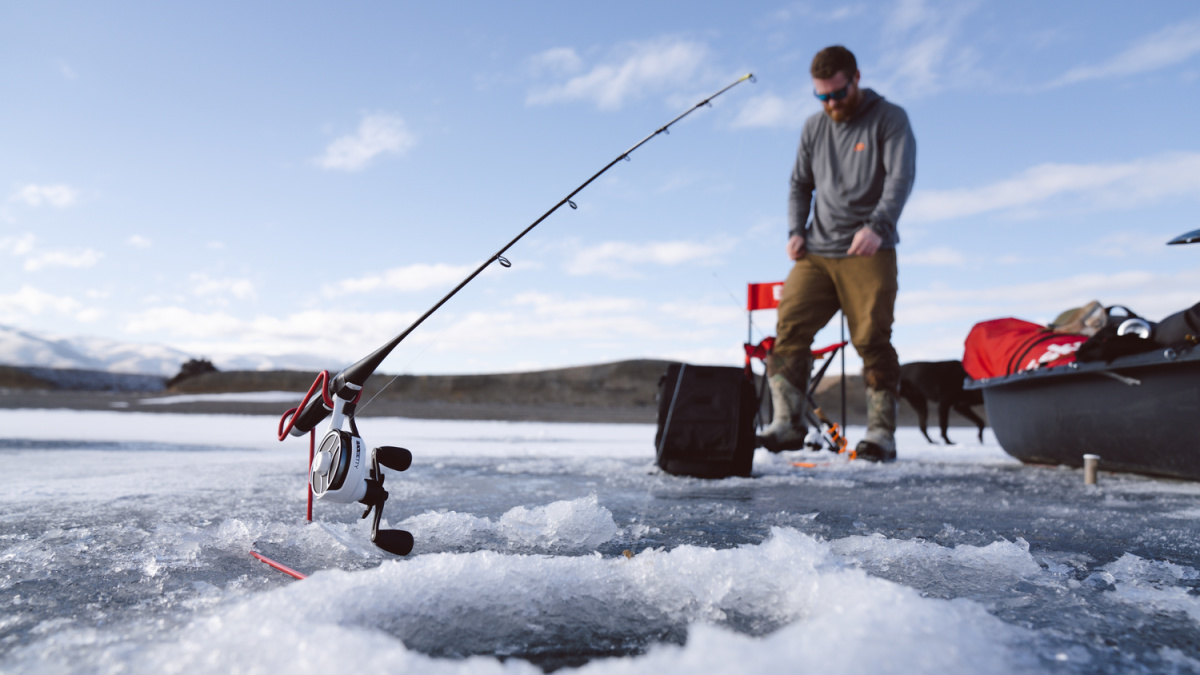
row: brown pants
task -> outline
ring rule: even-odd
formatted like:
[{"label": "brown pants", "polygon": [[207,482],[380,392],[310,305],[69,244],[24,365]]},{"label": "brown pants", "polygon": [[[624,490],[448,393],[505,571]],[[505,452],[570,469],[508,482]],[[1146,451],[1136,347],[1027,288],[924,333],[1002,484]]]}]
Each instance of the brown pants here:
[{"label": "brown pants", "polygon": [[784,285],[778,308],[777,336],[774,348],[775,355],[784,358],[805,356],[810,353],[815,334],[826,325],[839,309],[843,310],[848,323],[851,341],[864,363],[864,379],[868,387],[896,391],[899,383],[899,364],[897,355],[890,341],[898,286],[895,250],[882,250],[868,257],[827,258],[808,253],[795,264]]}]

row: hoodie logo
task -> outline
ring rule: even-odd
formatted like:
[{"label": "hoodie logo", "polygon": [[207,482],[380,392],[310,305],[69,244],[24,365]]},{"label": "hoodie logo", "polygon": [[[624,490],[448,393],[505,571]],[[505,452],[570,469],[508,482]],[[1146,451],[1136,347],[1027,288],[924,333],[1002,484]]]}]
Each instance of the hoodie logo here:
[{"label": "hoodie logo", "polygon": [[860,152],[864,150],[866,145],[862,142],[858,142],[854,147],[854,151],[856,152]]}]

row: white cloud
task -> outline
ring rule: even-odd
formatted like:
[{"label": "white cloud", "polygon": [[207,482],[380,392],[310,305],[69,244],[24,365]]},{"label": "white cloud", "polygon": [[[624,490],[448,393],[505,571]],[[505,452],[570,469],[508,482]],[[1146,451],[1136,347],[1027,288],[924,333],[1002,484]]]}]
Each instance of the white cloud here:
[{"label": "white cloud", "polygon": [[710,262],[730,246],[733,242],[706,243],[687,241],[667,241],[638,243],[624,242],[606,242],[577,252],[566,266],[566,270],[573,275],[600,274],[617,277],[634,276],[633,266],[644,264],[672,266],[690,262]]},{"label": "white cloud", "polygon": [[800,128],[808,117],[821,109],[809,92],[806,91],[786,98],[770,92],[750,98],[743,104],[731,125],[736,128]]},{"label": "white cloud", "polygon": [[70,315],[79,312],[83,309],[82,303],[75,299],[65,296],[58,296],[38,290],[28,285],[23,285],[19,290],[11,294],[0,294],[0,314],[7,315],[19,314],[32,315],[38,315],[44,312],[53,312],[66,315]]},{"label": "white cloud", "polygon": [[31,233],[27,233],[19,236],[12,236],[0,238],[0,251],[7,252],[16,256],[23,256],[28,255],[33,249],[37,238]]},{"label": "white cloud", "polygon": [[256,291],[254,285],[251,281],[243,279],[212,279],[203,274],[191,274],[191,280],[193,284],[193,293],[198,296],[223,295],[228,294],[243,300],[256,297]]},{"label": "white cloud", "polygon": [[1123,163],[1081,164],[1045,164],[1032,167],[1010,178],[977,188],[915,191],[904,212],[906,222],[928,222],[1059,204],[1069,199],[1082,200],[1091,208],[1130,208],[1174,197],[1194,197],[1200,194],[1200,153],[1171,153]]},{"label": "white cloud", "polygon": [[833,22],[840,21],[861,15],[868,10],[862,5],[851,5],[832,7],[824,3],[815,8],[806,2],[798,2],[770,13],[772,23],[789,22],[795,20],[815,20],[827,22]]},{"label": "white cloud", "polygon": [[[436,336],[435,342],[428,333],[419,337],[416,342],[428,343],[434,352],[497,352],[531,340],[545,345],[570,340],[583,348],[634,338],[652,340],[665,338],[669,332],[666,328],[648,317],[625,314],[542,316],[533,321],[526,315],[509,312],[473,312],[460,317]],[[479,335],[487,335],[487,340],[480,340]]]},{"label": "white cloud", "polygon": [[531,307],[535,315],[552,315],[563,317],[576,317],[600,314],[609,314],[640,311],[646,308],[645,301],[634,298],[610,297],[585,297],[568,300],[561,296],[538,292],[527,292],[516,295],[510,302],[515,305]]},{"label": "white cloud", "polygon": [[896,326],[902,326],[954,322],[964,324],[959,332],[964,339],[973,322],[1008,316],[1043,323],[1049,321],[1064,310],[1098,300],[1107,305],[1121,304],[1150,319],[1157,320],[1196,303],[1195,289],[1200,287],[1200,270],[1172,273],[1133,270],[1108,274],[1087,274],[1035,282],[996,286],[981,289],[935,288],[916,291],[902,291],[897,299]]},{"label": "white cloud", "polygon": [[680,302],[660,303],[656,309],[665,316],[699,326],[738,326],[746,320],[746,310],[741,304],[734,302],[732,298],[729,303],[716,305],[704,303]]},{"label": "white cloud", "polygon": [[1160,253],[1165,242],[1162,238],[1147,237],[1144,233],[1120,232],[1103,236],[1081,248],[1083,252],[1091,256],[1096,256],[1112,258],[1133,258]]},{"label": "white cloud", "polygon": [[900,0],[885,20],[883,47],[877,66],[864,68],[859,64],[864,74],[864,86],[875,86],[893,99],[900,100],[932,95],[947,88],[974,85],[988,78],[974,67],[979,57],[972,45],[961,39],[965,21],[981,4],[977,2],[932,2],[925,0]]},{"label": "white cloud", "polygon": [[565,82],[535,90],[528,95],[527,104],[541,105],[582,100],[592,101],[601,109],[611,110],[620,108],[627,100],[652,92],[674,91],[691,83],[708,56],[708,48],[701,43],[675,38],[667,38],[650,42],[625,44],[614,50],[606,60],[585,73],[572,77]]},{"label": "white cloud", "polygon": [[558,47],[547,50],[530,58],[531,71],[536,75],[547,73],[552,75],[571,74],[579,71],[582,67],[582,60],[573,48]]},{"label": "white cloud", "polygon": [[[578,354],[621,354],[623,358],[644,357],[691,349],[702,349],[729,336],[732,347],[716,350],[728,356],[722,362],[736,364],[740,348],[741,324],[746,319],[739,305],[731,301],[728,305],[678,302],[651,304],[640,298],[575,296],[535,292],[521,295],[511,301],[516,311],[503,307],[494,310],[471,312],[453,318],[447,326],[437,331],[413,336],[415,341],[438,353],[466,354],[504,351],[530,344],[548,345],[565,344]],[[488,340],[480,340],[479,335],[487,335]]]},{"label": "white cloud", "polygon": [[82,323],[94,323],[105,317],[107,313],[103,310],[98,308],[87,308],[76,313],[75,318],[78,321]]},{"label": "white cloud", "polygon": [[94,266],[105,254],[91,249],[76,250],[72,252],[62,251],[41,251],[36,248],[37,237],[31,233],[0,238],[0,252],[6,252],[17,257],[24,258],[23,268],[27,271],[38,271],[46,267],[57,267],[85,268]]},{"label": "white cloud", "polygon": [[1048,86],[1054,87],[1083,81],[1132,75],[1148,72],[1181,63],[1200,53],[1200,21],[1191,21],[1170,26],[1143,38],[1128,48],[1101,64],[1074,68]]},{"label": "white cloud", "polygon": [[414,312],[379,312],[373,313],[313,310],[295,313],[281,317],[265,316],[243,319],[224,312],[197,312],[180,306],[161,306],[144,310],[131,315],[124,326],[126,331],[137,334],[157,334],[182,338],[181,348],[198,353],[252,353],[275,354],[293,353],[342,354],[351,359],[356,359],[381,345],[411,323],[419,315]]},{"label": "white cloud", "polygon": [[755,238],[774,235],[774,241],[782,242],[786,240],[786,236],[787,228],[785,219],[780,217],[769,217],[759,216],[746,232]]},{"label": "white cloud", "polygon": [[33,252],[29,254],[24,263],[24,269],[28,271],[38,271],[46,267],[88,268],[93,266],[103,258],[104,253],[91,249],[85,249],[73,252],[59,251]]},{"label": "white cloud", "polygon": [[156,307],[133,314],[126,323],[125,330],[131,333],[163,333],[177,335],[187,335],[193,338],[225,337],[235,335],[246,328],[246,322],[226,313],[200,313],[180,307]]},{"label": "white cloud", "polygon": [[389,269],[382,273],[351,279],[347,279],[322,287],[322,294],[327,297],[335,297],[348,294],[382,291],[413,292],[446,285],[464,278],[478,266],[472,265],[450,265],[442,263],[430,264],[419,263],[407,266]]},{"label": "white cloud", "polygon": [[45,205],[57,208],[66,208],[77,202],[78,194],[76,190],[64,184],[46,185],[27,184],[22,186],[9,196],[9,200],[22,203],[32,207],[37,207]]},{"label": "white cloud", "polygon": [[374,114],[363,117],[356,134],[338,138],[329,145],[322,156],[316,159],[317,166],[330,170],[355,171],[363,169],[376,157],[384,153],[402,154],[415,145],[417,137],[408,130],[406,123],[400,117],[380,114]]},{"label": "white cloud", "polygon": [[[672,350],[701,349],[728,339],[733,343],[727,363],[735,363],[744,317],[737,304],[651,303],[640,297],[594,296],[537,291],[524,293],[476,311],[443,312],[410,336],[384,367],[386,372],[403,372],[417,362],[442,364],[439,368],[456,372],[495,368],[495,354],[521,354],[503,362],[512,364],[534,352],[558,365],[577,365],[582,362],[661,355]],[[212,355],[305,353],[331,355],[331,363],[351,363],[388,341],[415,320],[419,312],[355,312],[332,309],[245,318],[221,311],[197,311],[184,305],[154,307],[129,316],[124,328],[131,333],[148,334],[187,351]],[[511,364],[499,370],[513,370]]]},{"label": "white cloud", "polygon": [[145,249],[152,247],[152,242],[147,238],[140,235],[132,235],[127,241],[128,244],[137,248]]}]

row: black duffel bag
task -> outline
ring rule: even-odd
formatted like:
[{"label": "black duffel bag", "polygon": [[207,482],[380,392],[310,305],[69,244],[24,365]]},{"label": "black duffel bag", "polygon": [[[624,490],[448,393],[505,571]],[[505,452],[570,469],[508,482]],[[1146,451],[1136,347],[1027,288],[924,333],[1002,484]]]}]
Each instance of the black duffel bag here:
[{"label": "black duffel bag", "polygon": [[1162,320],[1155,328],[1152,339],[1161,346],[1179,348],[1184,346],[1200,344],[1200,302],[1190,308],[1171,315]]},{"label": "black duffel bag", "polygon": [[755,430],[754,423],[757,401],[753,385],[743,369],[734,367],[700,366],[676,363],[669,366],[659,384],[657,431],[655,440],[657,465],[668,473],[705,478],[723,478],[733,476],[750,476],[755,448]]}]

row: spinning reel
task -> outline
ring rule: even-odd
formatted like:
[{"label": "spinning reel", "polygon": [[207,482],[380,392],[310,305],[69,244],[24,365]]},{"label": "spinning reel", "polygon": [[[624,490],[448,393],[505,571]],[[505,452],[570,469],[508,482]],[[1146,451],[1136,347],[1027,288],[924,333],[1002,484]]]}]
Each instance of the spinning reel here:
[{"label": "spinning reel", "polygon": [[[383,486],[385,478],[381,466],[397,471],[405,471],[412,464],[412,454],[407,449],[390,446],[380,446],[369,451],[358,431],[353,414],[357,399],[345,399],[340,392],[333,395],[332,417],[329,428],[313,456],[309,470],[308,481],[315,499],[345,504],[360,502],[368,507],[361,517],[365,518],[374,511],[370,540],[386,552],[402,556],[411,552],[414,544],[413,536],[405,530],[379,530],[383,507],[389,496]],[[285,414],[285,420],[291,415],[291,423],[287,432],[282,430],[283,420],[281,420],[281,439],[289,431],[295,435],[295,420],[298,410],[294,409]],[[324,373],[313,386],[325,390]],[[313,400],[323,403],[329,399],[324,392]],[[350,431],[342,430],[343,423],[348,421]]]}]

